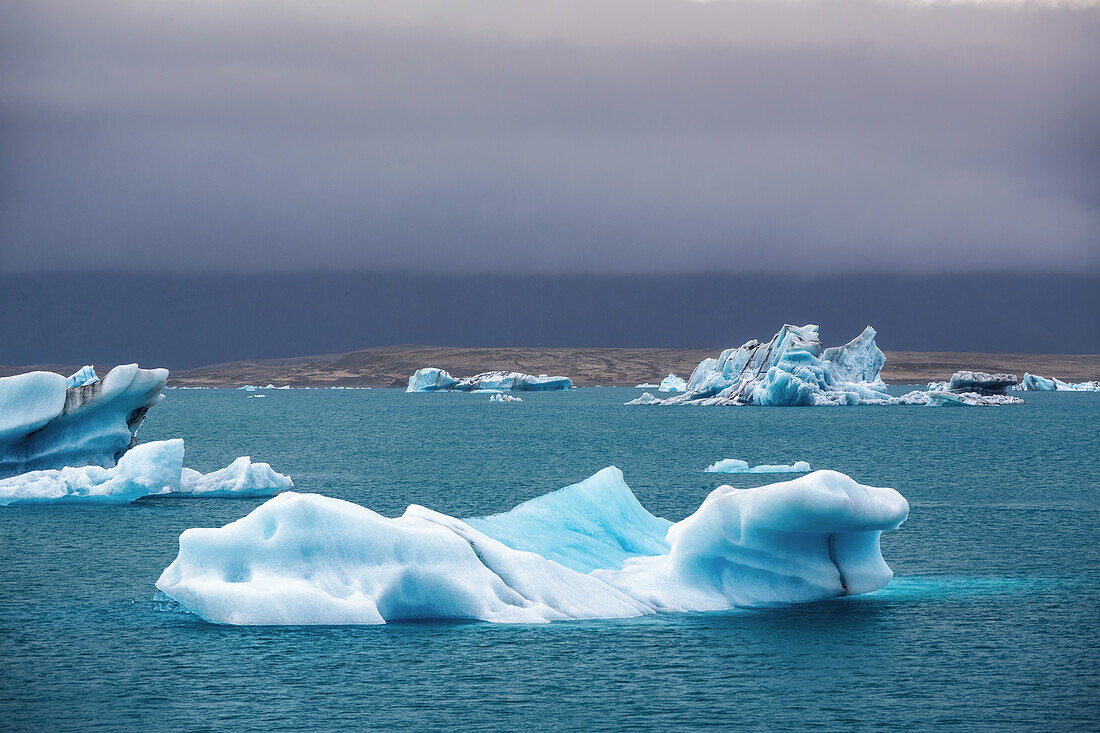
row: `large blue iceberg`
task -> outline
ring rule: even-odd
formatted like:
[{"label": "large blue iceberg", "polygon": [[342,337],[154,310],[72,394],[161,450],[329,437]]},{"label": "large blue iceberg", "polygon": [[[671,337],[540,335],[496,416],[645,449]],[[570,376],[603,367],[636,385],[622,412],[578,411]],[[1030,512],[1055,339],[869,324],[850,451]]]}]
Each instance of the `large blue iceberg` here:
[{"label": "large blue iceberg", "polygon": [[794,326],[787,324],[766,344],[753,339],[739,347],[725,350],[717,358],[705,359],[694,370],[683,393],[659,401],[651,398],[633,404],[673,404],[790,406],[825,405],[887,404],[895,401],[878,375],[886,359],[875,343],[876,332],[869,326],[855,339],[840,347],[824,348],[819,338],[817,325]]},{"label": "large blue iceberg", "polygon": [[141,369],[135,364],[115,367],[101,380],[96,377],[93,369],[86,367],[68,379],[58,374],[40,371],[0,378],[0,478],[42,469],[58,469],[69,466],[113,467],[126,451],[136,443],[136,433],[148,410],[162,399],[168,371],[164,369]]},{"label": "large blue iceberg", "polygon": [[536,376],[515,372],[495,371],[464,378],[454,378],[445,370],[433,367],[418,369],[410,378],[406,392],[471,391],[547,391],[571,389],[573,385],[571,379],[565,377],[541,375]]},{"label": "large blue iceberg", "polygon": [[464,521],[412,504],[401,517],[388,518],[356,504],[312,494],[283,493],[236,521],[219,528],[185,530],[177,557],[158,579],[156,588],[185,609],[210,622],[228,624],[374,624],[407,619],[447,618],[526,623],[571,619],[635,617],[660,611],[712,611],[736,607],[805,602],[876,590],[893,577],[878,548],[881,531],[898,527],[908,516],[908,502],[893,489],[865,487],[839,472],[820,471],[789,481],[746,490],[723,486],[711,493],[694,514],[675,524],[651,515],[639,503],[614,466],[580,483],[523,504],[508,513]]}]

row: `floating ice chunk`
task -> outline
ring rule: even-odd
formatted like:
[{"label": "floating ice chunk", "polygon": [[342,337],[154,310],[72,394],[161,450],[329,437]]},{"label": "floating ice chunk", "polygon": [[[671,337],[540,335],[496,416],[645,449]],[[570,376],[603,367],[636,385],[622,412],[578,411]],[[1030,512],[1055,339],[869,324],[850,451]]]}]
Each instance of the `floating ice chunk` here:
[{"label": "floating ice chunk", "polygon": [[528,623],[575,618],[635,617],[652,610],[599,580],[571,570],[535,554],[513,550],[459,520],[413,505],[400,517],[391,519],[354,504],[317,495],[288,492],[273,498],[243,518],[218,529],[188,529],[181,535],[179,555],[157,580],[157,589],[207,621],[230,624],[374,624],[403,619],[445,618]]},{"label": "floating ice chunk", "polygon": [[516,397],[517,396],[501,393],[496,393],[490,397],[489,402],[523,402],[522,398]]},{"label": "floating ice chunk", "polygon": [[931,382],[927,385],[927,389],[929,392],[934,391],[948,391],[950,387],[949,381],[935,381]]},{"label": "floating ice chunk", "polygon": [[695,513],[670,528],[667,538],[671,548],[667,554],[626,559],[621,570],[599,570],[593,574],[659,610],[700,611],[727,609],[733,607],[816,601],[840,595],[865,593],[886,585],[893,573],[880,554],[879,539],[881,531],[898,527],[908,516],[908,503],[893,489],[862,486],[842,473],[819,471],[789,481],[750,489],[722,486],[711,493]]},{"label": "floating ice chunk", "polygon": [[104,378],[82,386],[67,387],[67,378],[48,372],[33,372],[0,379],[0,478],[35,470],[90,465],[110,468],[136,441],[136,433],[148,409],[160,402],[168,373],[165,369],[145,370],[131,364],[113,368]]},{"label": "floating ice chunk", "polygon": [[642,383],[634,386],[637,389],[658,389],[660,385],[651,383]]},{"label": "floating ice chunk", "polygon": [[1014,396],[993,394],[981,394],[974,392],[948,392],[927,392],[927,402],[923,403],[929,406],[996,406],[1020,404],[1025,404],[1024,400]]},{"label": "floating ice chunk", "polygon": [[179,489],[185,445],[181,439],[174,439],[137,445],[121,457],[114,468],[105,468],[97,466],[71,467],[33,471],[13,477],[0,480],[0,506],[51,503],[129,503],[143,496]]},{"label": "floating ice chunk", "polygon": [[862,486],[843,474],[823,470],[787,482],[746,490],[723,486],[712,492],[694,514],[675,525],[653,516],[638,504],[617,469],[609,468],[581,483],[528,502],[505,514],[463,521],[412,504],[400,518],[389,519],[354,504],[315,495],[281,493],[241,519],[217,529],[188,529],[181,535],[179,555],[156,581],[160,592],[210,622],[234,624],[360,624],[402,619],[457,618],[526,623],[566,619],[632,617],[660,610],[721,610],[736,606],[802,602],[875,590],[893,576],[878,548],[881,531],[899,526],[908,514],[908,503],[894,490]]},{"label": "floating ice chunk", "polygon": [[99,379],[92,365],[86,365],[66,379],[66,388],[80,387],[84,387],[99,381]]},{"label": "floating ice chunk", "polygon": [[625,403],[625,405],[659,405],[664,403],[661,399],[648,392],[644,392],[641,396]]},{"label": "floating ice chunk", "polygon": [[1009,389],[1015,386],[1020,381],[1016,375],[1003,373],[991,374],[983,372],[965,371],[957,371],[952,376],[948,386],[948,391],[962,393],[977,393],[983,395],[1003,395]]},{"label": "floating ice chunk", "polygon": [[661,392],[683,392],[686,388],[686,381],[672,373],[670,373],[660,384],[658,391]]},{"label": "floating ice chunk", "polygon": [[703,470],[712,473],[798,473],[809,472],[811,468],[807,461],[798,461],[791,465],[773,464],[763,464],[752,467],[744,460],[727,458],[717,461]]},{"label": "floating ice chunk", "polygon": [[264,398],[268,395],[264,394],[251,394],[246,396],[249,398]]},{"label": "floating ice chunk", "polygon": [[626,483],[620,470],[614,466],[605,468],[581,482],[530,500],[504,513],[466,520],[471,526],[515,549],[534,552],[574,570],[587,573],[595,569],[620,567],[625,558],[637,555],[662,554],[669,549],[664,537],[671,524],[668,520],[655,517],[642,507]]},{"label": "floating ice chunk", "polygon": [[514,372],[495,371],[482,373],[471,377],[456,379],[444,370],[432,367],[418,369],[410,378],[406,392],[465,391],[546,391],[571,389],[573,385],[569,378],[543,375],[536,376]]},{"label": "floating ice chunk", "polygon": [[1100,381],[1089,381],[1077,383],[1069,383],[1053,378],[1047,378],[1025,373],[1019,388],[1026,391],[1100,391]]},{"label": "floating ice chunk", "polygon": [[270,496],[293,487],[291,477],[275,472],[268,463],[253,463],[247,455],[236,459],[226,467],[207,474],[188,468],[183,468],[178,490],[162,492],[162,495],[188,497],[249,497]]}]

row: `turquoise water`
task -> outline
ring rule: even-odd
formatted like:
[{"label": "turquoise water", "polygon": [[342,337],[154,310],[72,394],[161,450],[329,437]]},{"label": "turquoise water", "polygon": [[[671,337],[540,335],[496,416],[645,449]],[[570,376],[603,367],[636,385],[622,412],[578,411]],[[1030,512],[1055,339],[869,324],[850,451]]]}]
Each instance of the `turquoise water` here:
[{"label": "turquoise water", "polygon": [[864,484],[897,487],[913,506],[908,523],[883,537],[883,551],[898,577],[876,594],[790,608],[529,626],[430,622],[371,627],[224,628],[156,608],[154,581],[176,554],[178,533],[191,526],[216,526],[246,514],[259,500],[147,500],[121,507],[31,507],[0,510],[0,728],[41,730],[346,728],[567,729],[798,729],[805,728],[1096,729],[1100,723],[1100,394],[1032,393],[1019,408],[643,408],[622,406],[637,390],[585,389],[568,393],[528,394],[520,404],[490,404],[483,394],[406,394],[396,391],[275,391],[258,400],[238,391],[175,391],[148,415],[140,439],[186,438],[188,465],[207,472],[245,454],[292,475],[298,488],[351,500],[392,516],[414,502],[457,516],[494,513],[617,464],[642,503],[654,513],[678,521],[720,483],[754,487],[784,476],[704,474],[702,469],[717,459],[736,456],[753,464],[801,461],[846,472]]}]

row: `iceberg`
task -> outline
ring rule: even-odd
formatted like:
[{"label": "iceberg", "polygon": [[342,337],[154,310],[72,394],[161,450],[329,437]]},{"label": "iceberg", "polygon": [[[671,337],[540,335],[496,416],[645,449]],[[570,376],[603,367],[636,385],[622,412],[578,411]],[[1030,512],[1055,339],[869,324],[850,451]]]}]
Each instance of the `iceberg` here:
[{"label": "iceberg", "polygon": [[672,373],[670,373],[660,384],[658,391],[661,392],[683,392],[686,388],[686,381]]},{"label": "iceberg", "polygon": [[489,399],[490,402],[522,402],[522,398],[513,395],[501,393],[497,393],[492,395]]},{"label": "iceberg", "polygon": [[0,480],[0,506],[69,503],[126,504],[144,497],[204,497],[217,498],[270,496],[294,486],[290,477],[275,472],[268,463],[252,463],[249,457],[239,457],[225,468],[206,474],[183,467],[184,442],[181,438],[136,445],[122,456],[115,467],[109,468],[96,466],[68,467],[33,471]]},{"label": "iceberg", "polygon": [[114,367],[101,379],[94,379],[94,369],[84,368],[68,379],[58,374],[40,371],[0,378],[0,479],[32,471],[89,465],[107,468],[114,466],[127,450],[136,444],[136,435],[147,411],[162,399],[168,371],[164,369],[141,369],[135,364]]},{"label": "iceberg", "polygon": [[957,371],[952,376],[948,384],[947,391],[958,393],[976,393],[980,395],[1004,395],[1008,389],[1015,387],[1020,380],[1016,375],[1003,373],[991,374],[983,372],[965,371]]},{"label": "iceberg", "polygon": [[827,405],[890,404],[894,402],[878,374],[886,359],[875,343],[876,332],[869,325],[861,335],[841,347],[823,348],[818,335],[818,327],[812,324],[799,327],[787,324],[766,344],[753,339],[739,347],[724,350],[717,359],[704,359],[693,372],[683,393],[666,399],[663,404],[790,406]]},{"label": "iceberg", "polygon": [[635,385],[634,389],[658,389],[660,385],[651,383],[642,383]]},{"label": "iceberg", "polygon": [[388,518],[353,503],[311,494],[283,493],[223,528],[189,528],[180,537],[178,555],[155,583],[161,593],[206,621],[223,624],[375,624],[398,620],[454,618],[509,623],[531,623],[570,619],[627,618],[662,611],[713,611],[739,607],[804,602],[872,591],[888,583],[893,573],[880,554],[880,532],[898,527],[908,516],[908,503],[893,489],[862,486],[843,474],[823,470],[786,482],[745,490],[723,486],[710,493],[696,512],[676,524],[652,515],[639,504],[617,469],[612,466],[579,483],[527,502],[506,513],[464,521],[412,504],[401,517]]},{"label": "iceberg", "polygon": [[470,377],[456,379],[444,370],[432,367],[418,369],[410,378],[406,392],[468,391],[546,391],[571,389],[573,385],[569,378],[544,375],[536,376],[514,372],[495,371],[483,373]]},{"label": "iceberg", "polygon": [[181,438],[138,445],[126,452],[112,468],[92,466],[39,470],[0,480],[0,506],[49,503],[85,503],[114,504],[129,503],[141,497],[179,489],[185,444]]},{"label": "iceberg", "polygon": [[[991,394],[982,394],[974,392],[961,392],[942,391],[925,393],[927,401],[923,402],[915,402],[911,404],[924,404],[930,406],[995,406],[1019,404],[1025,404],[1024,400],[1014,396]],[[923,393],[914,393],[918,395]]]},{"label": "iceberg", "polygon": [[657,405],[664,404],[664,401],[648,392],[644,392],[641,396],[625,403],[625,405]]},{"label": "iceberg", "polygon": [[811,470],[808,462],[798,461],[790,465],[763,464],[752,467],[744,460],[727,458],[717,461],[703,470],[710,473],[803,473]]},{"label": "iceberg", "polygon": [[268,463],[252,463],[249,456],[240,456],[224,468],[207,474],[188,468],[183,468],[177,490],[162,492],[162,496],[220,498],[242,498],[268,496],[293,488],[293,482],[290,477],[274,471]]},{"label": "iceberg", "polygon": [[1089,381],[1077,383],[1069,383],[1053,378],[1046,378],[1025,372],[1023,379],[1017,389],[1027,391],[1100,391],[1100,381]]}]

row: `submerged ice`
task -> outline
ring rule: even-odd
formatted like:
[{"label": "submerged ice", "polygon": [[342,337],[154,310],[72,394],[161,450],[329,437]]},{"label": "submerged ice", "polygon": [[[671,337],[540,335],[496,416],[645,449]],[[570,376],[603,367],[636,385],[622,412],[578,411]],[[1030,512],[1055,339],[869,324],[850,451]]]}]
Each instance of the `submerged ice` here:
[{"label": "submerged ice", "polygon": [[572,388],[572,381],[566,377],[542,375],[537,376],[515,372],[496,371],[482,373],[471,377],[461,378],[452,377],[447,371],[433,367],[418,369],[410,378],[406,392],[468,391],[542,391],[567,390]]},{"label": "submerged ice", "polygon": [[742,490],[723,485],[710,494],[695,513],[677,524],[651,515],[640,504],[613,466],[583,481],[500,514],[463,521],[412,504],[401,517],[388,518],[352,503],[311,494],[284,493],[222,528],[187,529],[180,537],[179,555],[157,580],[158,590],[207,621],[230,624],[370,624],[403,619],[452,618],[507,622],[541,622],[569,619],[630,617],[662,611],[719,610],[740,606],[811,601],[874,590],[886,584],[892,575],[879,551],[879,535],[905,521],[909,504],[893,489],[862,486],[842,473],[820,471],[782,483]]}]

